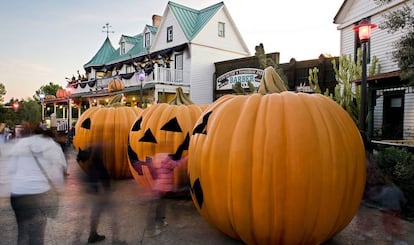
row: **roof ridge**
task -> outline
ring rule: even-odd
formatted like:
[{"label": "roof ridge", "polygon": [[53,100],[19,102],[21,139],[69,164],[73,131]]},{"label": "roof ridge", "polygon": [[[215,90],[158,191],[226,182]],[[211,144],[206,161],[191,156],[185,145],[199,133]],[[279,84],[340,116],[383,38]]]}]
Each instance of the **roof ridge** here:
[{"label": "roof ridge", "polygon": [[221,2],[211,5],[200,10],[198,10],[173,2],[169,1],[168,4],[173,14],[176,18],[179,24],[188,40],[192,40],[201,30],[212,17],[218,9],[224,6],[224,2]]}]

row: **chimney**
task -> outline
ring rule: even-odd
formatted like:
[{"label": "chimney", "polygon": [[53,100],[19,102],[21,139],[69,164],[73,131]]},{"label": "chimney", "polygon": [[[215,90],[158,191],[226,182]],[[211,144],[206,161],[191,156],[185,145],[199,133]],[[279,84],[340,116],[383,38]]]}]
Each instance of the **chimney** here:
[{"label": "chimney", "polygon": [[160,16],[155,14],[152,16],[152,20],[153,24],[151,24],[155,27],[159,27],[160,24],[162,20],[162,16]]}]

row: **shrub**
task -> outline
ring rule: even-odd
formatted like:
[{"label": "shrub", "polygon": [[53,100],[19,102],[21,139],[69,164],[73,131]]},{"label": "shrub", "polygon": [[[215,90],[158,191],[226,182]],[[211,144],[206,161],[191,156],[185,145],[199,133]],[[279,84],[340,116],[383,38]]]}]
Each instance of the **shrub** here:
[{"label": "shrub", "polygon": [[374,159],[381,171],[384,175],[390,177],[399,188],[403,191],[406,198],[408,202],[407,203],[403,210],[403,215],[411,219],[414,219],[414,154],[410,152],[405,149],[401,149],[394,147],[389,147],[379,151],[374,155]]}]

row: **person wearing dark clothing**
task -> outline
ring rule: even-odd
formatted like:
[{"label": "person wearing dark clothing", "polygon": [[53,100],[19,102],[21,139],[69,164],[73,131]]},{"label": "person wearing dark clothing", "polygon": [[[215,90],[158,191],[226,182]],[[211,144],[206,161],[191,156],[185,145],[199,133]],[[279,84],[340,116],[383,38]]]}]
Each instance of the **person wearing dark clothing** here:
[{"label": "person wearing dark clothing", "polygon": [[90,225],[88,243],[93,243],[101,241],[105,239],[105,236],[98,234],[97,230],[99,225],[100,219],[102,212],[106,209],[109,204],[109,200],[108,196],[111,189],[111,180],[109,175],[103,163],[102,154],[103,154],[102,145],[97,143],[94,147],[90,148],[86,151],[79,152],[77,158],[77,162],[82,161],[86,175],[82,177],[86,185],[85,184],[86,191],[91,197],[91,202]]}]

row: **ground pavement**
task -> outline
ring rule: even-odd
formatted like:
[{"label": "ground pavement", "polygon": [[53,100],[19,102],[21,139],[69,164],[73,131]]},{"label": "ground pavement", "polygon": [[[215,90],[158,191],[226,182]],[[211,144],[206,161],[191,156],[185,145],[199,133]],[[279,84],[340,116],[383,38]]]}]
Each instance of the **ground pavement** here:
[{"label": "ground pavement", "polygon": [[[118,181],[114,193],[112,208],[103,214],[98,232],[106,236],[105,240],[95,244],[114,244],[153,245],[157,244],[180,245],[192,244],[197,245],[242,245],[242,242],[233,240],[209,225],[199,214],[190,200],[183,200],[169,199],[167,203],[166,218],[168,225],[164,227],[162,233],[154,237],[149,237],[145,235],[147,219],[152,204],[148,195],[144,194],[133,179]],[[69,167],[69,175],[66,179],[65,191],[62,199],[58,217],[48,221],[46,236],[46,244],[56,245],[77,244],[87,244],[89,221],[89,205],[88,196],[83,193],[76,174],[81,171],[75,160],[75,152],[70,150],[66,153]],[[414,224],[394,217],[390,217],[374,208],[369,208],[362,205],[360,210],[349,225],[341,232],[324,245],[366,245],[407,244],[414,245]],[[16,245],[17,230],[13,212],[7,199],[0,199],[0,245]],[[118,237],[124,243],[114,243],[117,231]]]}]

